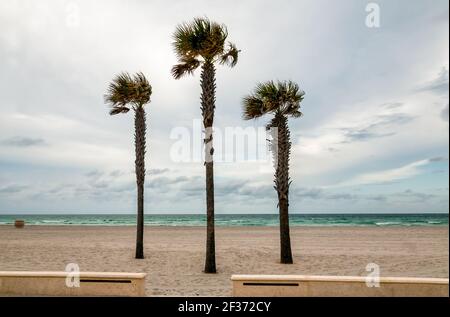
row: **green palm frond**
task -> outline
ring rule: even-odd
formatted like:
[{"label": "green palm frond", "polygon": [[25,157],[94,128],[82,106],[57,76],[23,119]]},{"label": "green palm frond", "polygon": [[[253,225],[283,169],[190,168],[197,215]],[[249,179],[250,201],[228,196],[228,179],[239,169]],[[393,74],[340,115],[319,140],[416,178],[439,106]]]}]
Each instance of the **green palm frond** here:
[{"label": "green palm frond", "polygon": [[252,95],[243,98],[243,119],[245,120],[249,120],[257,118],[265,114],[264,107],[262,100]]},{"label": "green palm frond", "polygon": [[149,102],[152,92],[152,88],[145,76],[142,72],[136,74],[132,76],[128,73],[122,72],[114,78],[112,82],[109,84],[107,92],[104,97],[105,101],[111,108],[110,115],[115,115],[121,113],[127,113],[130,109],[129,104],[140,107]]},{"label": "green palm frond", "polygon": [[218,61],[223,64],[228,64],[233,67],[237,62],[238,51],[236,47],[230,43],[226,51],[225,47],[225,43],[228,36],[228,32],[226,26],[210,20],[206,18],[195,18],[191,23],[183,23],[177,26],[173,36],[173,47],[180,63],[172,67],[172,73],[175,78],[179,78],[186,74],[190,74],[204,61],[214,62]]},{"label": "green palm frond", "polygon": [[107,93],[105,96],[105,102],[113,106],[124,106],[130,102],[131,102],[133,87],[133,80],[128,73],[122,73],[117,75],[109,85]]},{"label": "green palm frond", "polygon": [[173,35],[174,43],[173,41],[173,46],[178,58],[189,58],[201,56],[205,59],[211,59],[224,51],[224,44],[228,34],[226,27],[215,22],[211,21],[207,18],[196,18],[190,23],[183,23],[178,25]]},{"label": "green palm frond", "polygon": [[255,90],[255,96],[260,99],[264,103],[265,112],[269,112],[274,111],[279,108],[280,102],[280,92],[276,84],[272,80],[264,83],[258,83]]},{"label": "green palm frond", "polygon": [[214,59],[218,55],[222,54],[228,33],[226,26],[219,24],[216,22],[211,21],[207,18],[195,18],[192,24],[193,38],[193,48],[205,59]]},{"label": "green palm frond", "polygon": [[303,100],[305,93],[299,89],[299,85],[291,81],[279,81],[277,82],[270,81],[257,84],[253,94],[243,98],[244,112],[244,118],[246,120],[259,117],[264,114],[279,111],[284,115],[288,115],[296,118],[302,116],[300,109],[300,102]]},{"label": "green palm frond", "polygon": [[173,47],[176,54],[179,58],[185,58],[186,56],[197,55],[193,46],[194,40],[194,36],[191,25],[187,23],[182,23],[177,26],[175,31],[173,35]]},{"label": "green palm frond", "polygon": [[238,50],[234,44],[229,42],[228,45],[228,49],[225,53],[220,56],[220,63],[230,65],[228,66],[233,67],[237,64],[238,60],[238,55],[240,51],[241,50]]}]

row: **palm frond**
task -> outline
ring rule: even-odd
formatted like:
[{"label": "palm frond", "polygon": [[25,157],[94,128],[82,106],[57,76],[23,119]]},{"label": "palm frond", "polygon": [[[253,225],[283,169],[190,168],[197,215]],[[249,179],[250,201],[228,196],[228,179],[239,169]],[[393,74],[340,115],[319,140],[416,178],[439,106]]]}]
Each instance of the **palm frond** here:
[{"label": "palm frond", "polygon": [[293,111],[289,113],[292,117],[297,118],[304,116],[302,115],[304,114],[300,111],[296,110],[297,111]]},{"label": "palm frond", "polygon": [[299,89],[299,87],[295,82],[289,81],[279,81],[277,82],[270,81],[257,84],[253,94],[243,99],[244,109],[244,119],[253,118],[258,117],[266,113],[279,111],[284,115],[289,115],[296,118],[302,116],[300,109],[300,103],[303,99],[305,93]]},{"label": "palm frond", "polygon": [[128,73],[122,72],[114,78],[108,87],[107,92],[104,97],[107,104],[111,107],[110,114],[114,115],[127,112],[131,109],[127,105],[131,103],[137,106],[142,106],[150,101],[150,97],[152,93],[152,88],[144,74],[141,72],[132,76]]},{"label": "palm frond", "polygon": [[237,64],[238,60],[238,57],[240,50],[238,50],[234,44],[229,42],[228,45],[228,49],[225,53],[220,56],[220,63],[230,65],[228,66],[233,67]]},{"label": "palm frond", "polygon": [[183,62],[181,63],[173,66],[171,71],[172,75],[175,79],[179,79],[185,75],[192,75],[196,68],[200,65],[200,61],[198,59],[194,58],[184,58],[180,60]]},{"label": "palm frond", "polygon": [[107,92],[104,97],[105,97],[105,102],[113,106],[123,106],[129,103],[131,100],[133,92],[133,80],[131,76],[126,72],[122,72],[114,78],[112,82],[109,84]]},{"label": "palm frond", "polygon": [[149,82],[145,76],[142,72],[138,72],[140,73],[136,73],[133,77],[134,91],[133,99],[133,103],[139,106],[141,106],[149,102],[150,101],[150,97],[152,93],[152,87]]},{"label": "palm frond", "polygon": [[116,106],[111,109],[109,113],[110,115],[114,115],[122,113],[127,113],[130,109],[127,107]]},{"label": "palm frond", "polygon": [[255,90],[255,95],[262,100],[263,100],[265,108],[265,111],[270,112],[270,111],[274,111],[279,107],[280,101],[280,92],[276,84],[272,81],[267,81],[269,82],[262,83],[258,83]]},{"label": "palm frond", "polygon": [[178,25],[173,35],[173,47],[176,54],[179,59],[188,59],[201,57],[205,60],[212,60],[218,56],[223,55],[225,43],[228,34],[226,26],[212,21],[205,17],[206,18],[196,18],[191,22]]},{"label": "palm frond", "polygon": [[243,107],[243,119],[246,120],[256,119],[256,118],[260,117],[265,114],[263,101],[257,97],[253,95],[248,95],[250,96],[245,96],[242,101]]},{"label": "palm frond", "polygon": [[302,116],[300,109],[300,104],[304,97],[305,93],[304,91],[300,90],[298,84],[292,81],[285,82],[279,82],[278,85],[283,87],[282,101],[282,105],[281,110],[285,115],[290,115],[294,117],[298,117]]},{"label": "palm frond", "polygon": [[173,47],[176,54],[179,58],[184,58],[191,55],[197,55],[194,48],[194,41],[195,43],[194,37],[195,35],[191,25],[187,23],[182,23],[177,26],[175,31],[173,35]]}]

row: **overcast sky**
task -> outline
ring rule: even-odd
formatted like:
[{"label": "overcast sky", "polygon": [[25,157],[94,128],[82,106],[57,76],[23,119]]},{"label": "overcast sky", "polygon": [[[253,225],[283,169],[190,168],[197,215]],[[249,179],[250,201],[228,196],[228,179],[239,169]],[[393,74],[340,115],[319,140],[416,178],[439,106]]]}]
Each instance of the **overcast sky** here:
[{"label": "overcast sky", "polygon": [[[356,213],[449,212],[449,95],[448,0],[420,1],[399,0],[375,1],[380,7],[380,28],[369,28],[366,24],[366,0],[243,1],[99,1],[24,1],[0,1],[0,213],[131,213],[135,211],[135,186],[132,114],[110,117],[102,99],[109,81],[120,71],[143,71],[153,85],[153,94],[148,107],[148,141],[145,201],[146,213],[205,213],[204,167],[201,162],[176,162],[170,154],[176,140],[169,138],[174,128],[184,127],[190,131],[194,120],[200,119],[199,98],[199,71],[193,76],[174,81],[170,74],[171,66],[177,62],[171,46],[171,36],[177,24],[203,15],[227,25],[230,39],[241,51],[238,64],[234,69],[223,66],[217,67],[216,127],[263,127],[270,117],[244,123],[241,118],[241,100],[259,81],[292,79],[307,93],[302,106],[304,117],[289,120],[292,136],[290,209],[291,213],[350,212]],[[219,162],[215,164],[216,213],[277,213],[276,194],[273,188],[273,169],[256,162]]]}]

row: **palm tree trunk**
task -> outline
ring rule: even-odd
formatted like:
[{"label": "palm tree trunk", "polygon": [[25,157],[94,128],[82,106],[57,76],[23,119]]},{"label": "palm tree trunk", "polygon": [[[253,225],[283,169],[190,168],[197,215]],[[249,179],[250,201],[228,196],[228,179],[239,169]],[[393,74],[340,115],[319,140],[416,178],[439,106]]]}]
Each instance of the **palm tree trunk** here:
[{"label": "palm tree trunk", "polygon": [[287,118],[279,112],[277,112],[272,122],[272,126],[277,128],[278,133],[275,140],[277,147],[276,155],[277,159],[276,163],[275,184],[275,188],[277,191],[279,203],[280,237],[280,253],[281,257],[280,262],[284,264],[293,264],[290,239],[289,218],[289,213],[288,209],[289,205],[289,188],[290,184],[289,171],[289,160],[291,144],[290,139],[290,134],[288,126]]},{"label": "palm tree trunk", "polygon": [[143,243],[144,229],[144,192],[145,170],[145,158],[146,136],[146,121],[144,107],[136,107],[135,112],[135,152],[136,158],[135,163],[135,167],[137,186],[137,224],[136,247],[136,253],[135,255],[136,259],[143,259],[144,257]]},{"label": "palm tree trunk", "polygon": [[214,188],[213,165],[213,154],[214,150],[213,145],[213,133],[212,129],[214,117],[215,101],[215,67],[211,61],[205,61],[202,66],[201,81],[202,94],[201,95],[201,107],[203,119],[203,123],[205,130],[205,137],[204,141],[205,145],[205,157],[206,179],[207,228],[206,251],[205,267],[204,272],[207,273],[216,273],[215,250],[215,235],[214,212]]}]

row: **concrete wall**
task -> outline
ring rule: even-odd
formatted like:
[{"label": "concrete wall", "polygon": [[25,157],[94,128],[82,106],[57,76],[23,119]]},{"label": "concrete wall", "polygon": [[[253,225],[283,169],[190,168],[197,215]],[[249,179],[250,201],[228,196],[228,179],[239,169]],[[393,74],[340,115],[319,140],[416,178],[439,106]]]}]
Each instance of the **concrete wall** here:
[{"label": "concrete wall", "polygon": [[68,273],[64,272],[4,272],[0,271],[0,296],[100,296],[145,296],[145,273],[118,273],[96,272],[80,272],[80,287],[67,287],[66,280]]},{"label": "concrete wall", "polygon": [[367,287],[365,277],[325,276],[277,275],[233,275],[231,279],[233,284],[233,296],[242,297],[339,297],[343,296],[356,297],[449,297],[449,279],[421,278],[388,278],[381,277],[379,287]]}]

